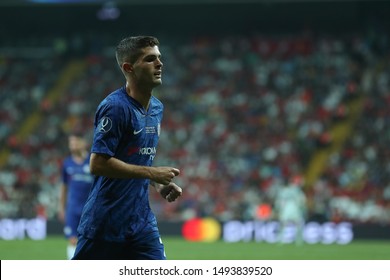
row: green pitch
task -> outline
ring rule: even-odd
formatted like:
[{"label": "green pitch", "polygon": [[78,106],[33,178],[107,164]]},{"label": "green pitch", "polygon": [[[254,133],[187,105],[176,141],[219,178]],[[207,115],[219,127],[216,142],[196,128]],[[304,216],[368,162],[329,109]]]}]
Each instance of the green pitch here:
[{"label": "green pitch", "polygon": [[[250,242],[230,243],[219,242],[211,243],[198,243],[188,242],[179,238],[165,238],[163,239],[168,259],[173,260],[265,260],[365,260],[390,260],[390,241],[355,241],[347,245],[321,245],[323,244],[310,245],[306,244],[298,246],[293,244],[283,245]],[[53,236],[41,241],[33,241],[28,239],[11,241],[0,240],[0,259],[5,260],[61,260],[65,259],[67,242],[62,236]]]}]

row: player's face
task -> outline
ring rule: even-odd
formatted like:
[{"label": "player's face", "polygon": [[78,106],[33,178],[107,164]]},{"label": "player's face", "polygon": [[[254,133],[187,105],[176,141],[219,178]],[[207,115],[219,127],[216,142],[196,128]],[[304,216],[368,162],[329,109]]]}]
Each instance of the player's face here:
[{"label": "player's face", "polygon": [[163,64],[161,60],[161,54],[157,45],[153,47],[148,47],[144,48],[144,52],[137,60],[134,65],[134,75],[138,83],[138,84],[146,86],[154,87],[160,85],[162,82],[162,68]]},{"label": "player's face", "polygon": [[68,140],[69,149],[72,153],[75,152],[79,152],[85,149],[85,142],[82,138],[75,136],[70,136]]}]

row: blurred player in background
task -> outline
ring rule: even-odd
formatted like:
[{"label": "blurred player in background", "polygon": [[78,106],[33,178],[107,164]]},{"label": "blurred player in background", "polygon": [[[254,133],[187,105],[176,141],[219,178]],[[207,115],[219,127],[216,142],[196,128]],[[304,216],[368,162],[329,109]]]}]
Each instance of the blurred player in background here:
[{"label": "blurred player in background", "polygon": [[307,213],[307,205],[306,196],[302,189],[303,185],[303,178],[300,176],[293,176],[286,185],[281,187],[276,194],[275,204],[275,208],[280,225],[279,242],[282,243],[290,243],[295,241],[297,244],[301,244],[303,240],[303,229]]},{"label": "blurred player in background", "polygon": [[166,259],[164,248],[160,236],[155,216],[152,212],[149,203],[149,186],[152,185],[161,196],[169,202],[175,201],[182,193],[182,189],[171,180],[180,173],[179,169],[172,167],[152,167],[153,160],[156,154],[163,112],[163,105],[152,93],[153,89],[162,83],[162,66],[159,42],[155,37],[142,36],[124,38],[116,47],[116,56],[117,62],[126,80],[126,85],[109,94],[98,106],[95,116],[95,126],[90,165],[92,173],[96,175],[89,198],[84,209],[78,230],[80,234],[74,258],[75,259]]},{"label": "blurred player in background", "polygon": [[87,148],[87,143],[81,134],[74,133],[74,134],[69,135],[68,140],[70,155],[63,161],[62,172],[62,184],[60,190],[59,219],[65,224],[64,233],[69,242],[67,248],[67,258],[70,259],[73,257],[75,251],[77,240],[77,227],[79,223],[82,211],[86,201],[93,181],[93,177],[90,173],[89,164],[90,154]]}]

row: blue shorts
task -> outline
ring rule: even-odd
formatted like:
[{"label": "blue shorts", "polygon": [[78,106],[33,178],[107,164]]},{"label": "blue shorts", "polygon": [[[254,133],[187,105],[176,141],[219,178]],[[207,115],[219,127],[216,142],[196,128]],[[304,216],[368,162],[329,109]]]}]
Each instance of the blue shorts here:
[{"label": "blue shorts", "polygon": [[165,250],[160,237],[145,238],[135,241],[116,242],[112,242],[101,240],[94,240],[79,236],[79,238],[73,260],[166,260]]},{"label": "blue shorts", "polygon": [[78,236],[77,229],[78,226],[80,221],[81,215],[81,213],[67,213],[66,216],[64,231],[65,237],[69,239],[71,237],[76,237]]}]

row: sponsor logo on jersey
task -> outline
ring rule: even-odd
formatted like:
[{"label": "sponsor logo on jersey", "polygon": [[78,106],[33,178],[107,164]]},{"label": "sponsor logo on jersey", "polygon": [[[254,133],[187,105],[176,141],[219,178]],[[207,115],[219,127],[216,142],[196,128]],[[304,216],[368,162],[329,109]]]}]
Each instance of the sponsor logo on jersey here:
[{"label": "sponsor logo on jersey", "polygon": [[133,133],[135,135],[139,134],[143,129],[143,128],[139,130],[134,130]]},{"label": "sponsor logo on jersey", "polygon": [[153,160],[156,154],[156,147],[129,147],[127,154],[129,156],[130,156],[137,153],[138,154],[144,156],[149,156],[151,160]]},{"label": "sponsor logo on jersey", "polygon": [[155,155],[156,153],[156,147],[143,147],[139,149],[139,154],[142,155]]}]

